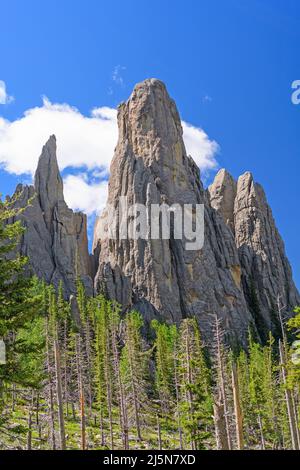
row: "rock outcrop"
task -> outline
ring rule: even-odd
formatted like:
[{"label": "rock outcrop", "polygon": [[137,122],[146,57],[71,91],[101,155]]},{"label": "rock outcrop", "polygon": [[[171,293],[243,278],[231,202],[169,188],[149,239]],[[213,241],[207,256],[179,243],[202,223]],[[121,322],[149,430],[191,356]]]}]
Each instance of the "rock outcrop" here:
[{"label": "rock outcrop", "polygon": [[235,198],[237,190],[237,184],[233,177],[224,169],[221,169],[217,174],[212,185],[209,188],[209,195],[211,206],[221,214],[226,224],[232,229],[234,228],[234,208]]},{"label": "rock outcrop", "polygon": [[300,297],[293,281],[291,268],[286,255],[284,245],[275,224],[271,209],[267,201],[263,188],[258,184],[254,182],[252,174],[248,172],[238,178],[237,184],[225,170],[220,170],[209,190],[211,204],[222,216],[225,222],[229,221],[238,251],[241,268],[241,283],[249,309],[252,313],[261,337],[266,336],[267,332],[271,330],[276,333],[279,328],[278,309],[282,309],[287,312],[292,312],[293,308],[300,303]]},{"label": "rock outcrop", "polygon": [[[120,105],[118,112],[119,138],[111,166],[107,206],[95,225],[92,258],[88,252],[86,215],[69,210],[64,200],[62,179],[57,165],[55,136],[51,136],[41,152],[33,186],[19,185],[16,190],[16,207],[27,207],[19,217],[26,228],[19,247],[22,254],[29,256],[30,262],[28,271],[57,286],[62,280],[67,297],[75,292],[75,280],[78,273],[89,295],[99,291],[121,304],[124,312],[130,309],[138,309],[148,323],[155,317],[179,324],[182,318],[196,316],[204,337],[211,344],[215,314],[219,317],[230,340],[245,344],[249,326],[265,341],[268,330],[278,333],[278,307],[290,313],[300,301],[300,297],[294,283],[282,240],[277,229],[263,190],[253,179],[251,173],[245,173],[237,181],[225,170],[220,170],[211,186],[205,191],[200,179],[199,170],[192,158],[187,155],[182,136],[181,122],[174,102],[169,96],[165,86],[160,80],[150,79],[137,85],[128,101]],[[123,236],[119,230],[123,222],[117,210],[125,197],[128,207],[139,204],[146,208],[146,221],[150,222],[153,205],[173,207],[173,216],[169,219],[170,238],[150,236],[151,223],[142,237]],[[204,206],[204,244],[194,249],[187,249],[188,236],[179,237],[176,232],[175,219],[186,204],[190,205],[189,219],[197,204]],[[137,213],[125,213],[126,227],[135,219],[134,233],[142,233],[141,224],[136,222]],[[76,299],[72,296],[71,307],[76,314]],[[117,216],[114,227],[111,216],[114,212]]]},{"label": "rock outcrop", "polygon": [[81,213],[75,213],[66,205],[63,194],[63,184],[57,163],[56,150],[56,141],[55,136],[51,136],[43,148],[35,175],[34,186],[28,186],[18,185],[15,196],[16,197],[15,207],[26,207],[25,211],[18,217],[25,226],[26,230],[21,240],[19,249],[22,254],[29,257],[30,263],[27,270],[42,279],[57,286],[62,280],[67,296],[75,291],[76,271],[79,274],[88,292],[92,295],[93,288],[87,238],[86,216]]},{"label": "rock outcrop", "polygon": [[[119,139],[112,162],[109,186],[108,207],[96,224],[94,238],[94,251],[99,257],[98,269],[95,279],[96,290],[104,292],[109,298],[117,300],[125,310],[132,308],[139,309],[147,320],[157,316],[178,324],[184,317],[196,316],[205,337],[211,339],[212,325],[215,313],[221,318],[226,332],[239,341],[244,341],[252,317],[247,305],[241,283],[241,269],[238,252],[232,231],[224,222],[222,216],[210,206],[209,200],[200,180],[199,171],[194,161],[187,155],[183,141],[181,123],[174,101],[170,99],[164,84],[157,79],[149,79],[137,85],[128,101],[120,106],[118,111]],[[138,203],[150,208],[151,204],[205,204],[205,240],[202,250],[185,250],[185,240],[172,237],[168,240],[160,239],[109,239],[104,236],[100,241],[99,229],[104,227],[110,211],[118,206],[121,197],[126,197],[129,205]]]}]

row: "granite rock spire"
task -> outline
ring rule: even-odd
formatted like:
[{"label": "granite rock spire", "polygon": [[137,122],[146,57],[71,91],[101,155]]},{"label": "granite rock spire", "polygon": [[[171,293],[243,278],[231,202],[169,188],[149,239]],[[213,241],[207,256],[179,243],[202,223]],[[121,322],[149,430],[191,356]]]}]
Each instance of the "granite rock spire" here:
[{"label": "granite rock spire", "polygon": [[52,135],[42,149],[34,179],[34,186],[28,186],[18,185],[15,195],[16,199],[15,207],[26,207],[25,211],[18,217],[26,228],[19,247],[21,253],[29,257],[29,264],[26,271],[36,274],[40,278],[57,286],[61,280],[67,295],[75,291],[75,284],[77,273],[85,285],[89,293],[93,292],[90,261],[88,250],[87,229],[86,216],[81,213],[74,213],[65,203],[63,192],[63,183],[58,166],[56,152],[56,137]]},{"label": "granite rock spire", "polygon": [[238,252],[231,229],[224,222],[222,217],[211,206],[200,179],[198,168],[185,149],[180,118],[174,102],[169,96],[164,83],[155,79],[149,79],[137,85],[128,101],[120,106],[118,111],[119,139],[112,162],[109,186],[108,207],[116,207],[121,197],[127,197],[129,204],[139,203],[148,206],[154,204],[205,204],[205,241],[202,250],[186,251],[184,240],[172,238],[168,240],[147,240],[99,239],[99,228],[109,208],[96,223],[94,238],[94,252],[99,258],[95,284],[96,290],[104,292],[108,297],[121,303],[124,309],[138,308],[147,320],[157,316],[171,322],[180,322],[183,317],[196,316],[205,337],[211,341],[215,313],[221,318],[227,333],[233,338],[244,341],[252,318],[245,299],[240,280],[241,269]]}]

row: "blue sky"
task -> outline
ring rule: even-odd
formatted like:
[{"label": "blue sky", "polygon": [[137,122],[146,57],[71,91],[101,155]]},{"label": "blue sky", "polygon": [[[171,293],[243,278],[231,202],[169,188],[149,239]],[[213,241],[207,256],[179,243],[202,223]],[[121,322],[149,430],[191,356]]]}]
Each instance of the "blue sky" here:
[{"label": "blue sky", "polygon": [[[219,153],[215,156],[219,167],[225,167],[236,177],[247,170],[252,170],[256,180],[264,186],[293,267],[296,282],[300,287],[300,258],[298,243],[300,229],[299,210],[300,136],[300,107],[291,103],[291,82],[300,78],[298,45],[300,37],[300,3],[295,0],[187,0],[183,1],[143,0],[112,1],[92,0],[42,0],[7,0],[1,2],[0,55],[0,79],[5,83],[7,95],[13,97],[7,104],[0,104],[0,115],[5,121],[0,128],[0,149],[2,137],[11,138],[12,128],[17,142],[4,148],[14,156],[19,155],[24,142],[24,157],[5,171],[0,171],[0,191],[5,194],[13,190],[17,181],[31,179],[29,174],[14,175],[30,166],[30,148],[20,137],[28,138],[25,125],[20,135],[16,130],[18,126],[10,127],[27,112],[38,124],[41,111],[51,128],[51,117],[57,112],[62,120],[67,115],[76,124],[85,126],[92,140],[100,126],[108,126],[113,136],[114,115],[108,113],[129,96],[135,83],[149,77],[157,77],[165,82],[171,95],[175,99],[183,120],[205,131],[212,146],[214,140],[219,144]],[[79,157],[73,166],[74,147],[69,143],[63,157],[66,177],[79,174],[82,184],[93,185],[94,198],[100,181],[93,165],[93,156],[89,157],[88,172]],[[105,155],[102,176],[106,173],[109,157]],[[112,143],[108,141],[103,152],[109,153]],[[97,108],[99,113],[91,117],[91,110]],[[212,170],[208,175],[208,181],[215,174]],[[49,100],[42,103],[43,95]],[[53,107],[58,103],[65,108]],[[72,106],[78,110],[72,114]],[[84,155],[84,141],[81,150]],[[69,179],[69,189],[73,182]]]}]

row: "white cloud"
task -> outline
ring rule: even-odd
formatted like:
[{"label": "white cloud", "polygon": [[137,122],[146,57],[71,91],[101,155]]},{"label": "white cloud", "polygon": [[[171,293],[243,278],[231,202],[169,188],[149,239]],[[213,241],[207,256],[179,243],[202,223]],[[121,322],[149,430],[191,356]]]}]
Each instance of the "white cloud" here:
[{"label": "white cloud", "polygon": [[[65,194],[68,204],[74,209],[78,209],[87,213],[99,212],[106,202],[107,186],[107,177],[118,135],[117,124],[117,110],[107,107],[94,108],[89,116],[85,116],[76,109],[67,104],[54,104],[44,97],[42,106],[28,109],[21,118],[11,121],[6,120],[0,116],[0,166],[8,172],[18,175],[25,174],[33,175],[35,171],[42,147],[52,133],[57,136],[58,158],[59,168],[65,171]],[[216,167],[215,155],[218,149],[218,144],[210,140],[204,131],[183,121],[183,135],[188,154],[192,156],[203,172]],[[68,174],[68,167],[80,169],[80,175]],[[87,169],[84,176],[82,168]]]},{"label": "white cloud", "polygon": [[117,111],[106,107],[93,110],[90,117],[83,116],[77,109],[66,104],[53,104],[45,97],[42,106],[27,110],[21,118],[11,122],[0,117],[0,162],[6,171],[17,174],[28,173],[34,174],[42,147],[48,139],[50,134],[55,134],[57,138],[58,150],[58,161],[61,170],[69,166],[78,168],[84,166],[88,169],[99,167],[108,167],[117,141]]},{"label": "white cloud", "polygon": [[104,209],[107,198],[107,191],[108,187],[106,179],[97,183],[94,182],[90,183],[85,175],[67,175],[64,181],[64,195],[67,204],[75,210],[81,211],[85,213],[89,216],[95,213],[99,214]]},{"label": "white cloud", "polygon": [[186,148],[187,154],[191,155],[199,167],[202,172],[206,172],[213,169],[217,166],[217,162],[215,158],[216,153],[219,151],[219,145],[214,141],[209,139],[208,135],[200,128],[198,128],[182,120],[183,133],[183,137]]},{"label": "white cloud", "polygon": [[13,101],[14,98],[13,97],[8,95],[6,91],[6,85],[4,81],[0,80],[0,104],[7,104]]}]

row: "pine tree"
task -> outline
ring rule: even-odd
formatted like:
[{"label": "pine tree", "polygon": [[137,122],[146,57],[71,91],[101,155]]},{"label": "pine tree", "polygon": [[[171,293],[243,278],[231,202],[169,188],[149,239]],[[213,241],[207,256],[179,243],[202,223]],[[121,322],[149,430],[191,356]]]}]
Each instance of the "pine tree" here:
[{"label": "pine tree", "polygon": [[147,390],[148,382],[147,384],[148,374],[147,368],[148,364],[148,356],[144,349],[141,333],[141,329],[143,325],[143,321],[140,313],[133,311],[126,316],[124,324],[125,330],[124,334],[125,344],[122,350],[120,366],[122,379],[124,386],[126,405],[129,423],[134,423],[138,440],[142,440],[142,428],[147,422],[146,416],[149,412]]},{"label": "pine tree", "polygon": [[113,303],[109,312],[110,324],[110,328],[112,351],[112,363],[113,373],[115,377],[115,387],[117,396],[119,415],[120,425],[120,429],[124,451],[129,449],[129,434],[128,413],[124,385],[122,378],[120,356],[120,308],[117,303]]},{"label": "pine tree", "polygon": [[106,346],[107,345],[106,340],[107,317],[105,301],[102,297],[95,299],[95,340],[95,350],[96,354],[95,361],[95,381],[97,393],[97,404],[99,408],[99,417],[101,437],[101,445],[105,446],[105,439],[104,422],[107,412],[107,392],[105,372]]},{"label": "pine tree", "polygon": [[212,356],[213,368],[215,379],[215,411],[218,417],[218,421],[223,428],[219,434],[222,435],[222,439],[217,439],[219,445],[222,445],[222,450],[231,450],[232,446],[229,411],[228,394],[229,388],[230,390],[229,380],[226,373],[227,372],[226,368],[228,361],[227,352],[224,345],[224,332],[222,328],[221,321],[216,314],[215,316],[213,328],[214,334],[214,344],[212,350]]},{"label": "pine tree", "polygon": [[82,375],[83,385],[86,390],[86,394],[88,399],[89,409],[89,415],[91,415],[92,411],[93,392],[92,391],[92,379],[91,375],[92,367],[92,360],[93,354],[92,345],[93,341],[91,327],[92,319],[90,315],[90,311],[89,304],[85,291],[83,284],[79,278],[76,282],[77,294],[77,300],[79,308],[81,324],[82,326],[81,337],[81,345],[82,349],[81,353],[84,360],[84,366],[82,371]]},{"label": "pine tree", "polygon": [[181,324],[179,330],[178,370],[180,389],[180,398],[179,403],[182,425],[185,436],[186,443],[190,445],[193,450],[205,447],[203,442],[210,436],[207,425],[211,424],[212,408],[212,403],[210,391],[209,375],[203,351],[203,346],[201,342],[199,328],[196,319],[185,319]]},{"label": "pine tree", "polygon": [[23,234],[25,229],[21,225],[20,221],[16,221],[16,217],[23,211],[12,207],[15,201],[7,201],[3,202],[0,197],[0,339],[4,342],[6,349],[6,363],[0,366],[0,412],[4,405],[3,398],[4,387],[9,384],[23,383],[30,382],[30,367],[25,369],[23,363],[21,367],[20,358],[22,354],[28,346],[28,340],[26,344],[17,336],[18,332],[27,325],[40,314],[41,301],[41,297],[35,288],[36,282],[33,278],[26,277],[24,273],[24,269],[28,261],[27,258],[16,253],[16,248],[20,238]]},{"label": "pine tree", "polygon": [[160,323],[156,320],[152,320],[152,327],[156,333],[156,337],[154,345],[155,349],[155,363],[156,367],[155,376],[155,382],[158,394],[161,411],[161,414],[166,420],[169,416],[171,411],[174,407],[174,359],[173,355],[174,349],[174,335],[172,331],[172,327],[164,323]]}]

